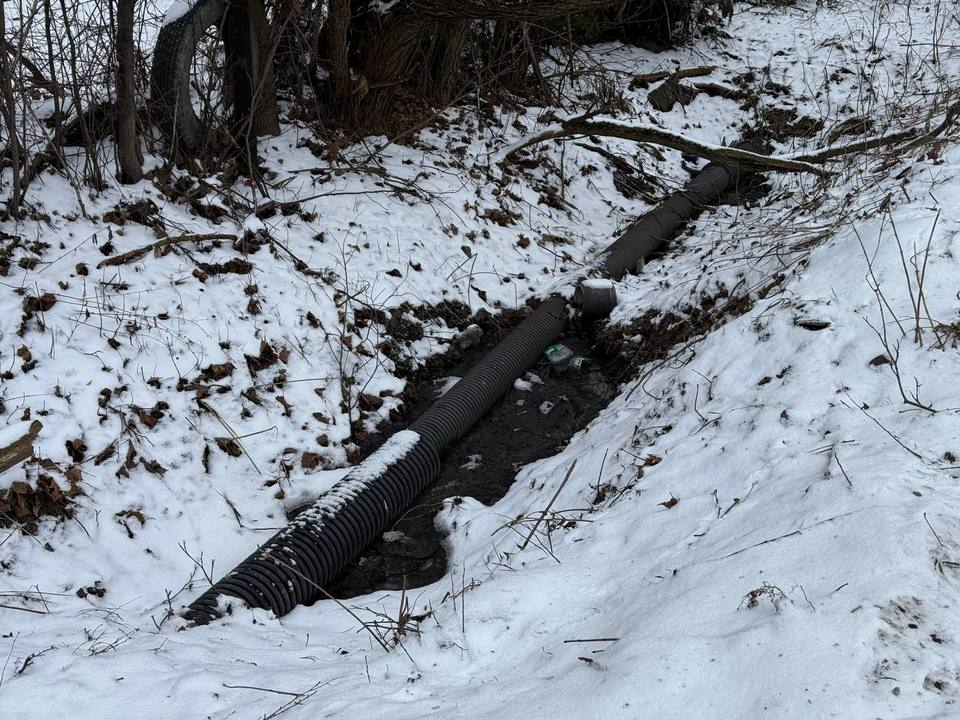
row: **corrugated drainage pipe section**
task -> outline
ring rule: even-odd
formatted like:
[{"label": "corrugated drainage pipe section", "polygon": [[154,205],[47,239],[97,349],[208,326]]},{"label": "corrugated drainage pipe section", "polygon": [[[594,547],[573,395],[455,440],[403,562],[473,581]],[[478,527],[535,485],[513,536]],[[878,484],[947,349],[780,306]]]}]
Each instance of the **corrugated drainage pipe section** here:
[{"label": "corrugated drainage pipe section", "polygon": [[[710,163],[681,190],[670,195],[656,208],[630,227],[627,231],[611,244],[601,256],[596,268],[600,276],[619,281],[625,274],[639,271],[645,258],[657,249],[675,234],[690,220],[698,215],[702,209],[717,202],[726,191],[736,187],[740,174],[738,167]],[[754,149],[752,144],[740,143],[736,146],[745,149]]]},{"label": "corrugated drainage pipe section", "polygon": [[[190,605],[183,616],[201,624],[221,615],[220,595],[240,598],[253,607],[266,608],[281,617],[299,604],[316,600],[325,586],[371,542],[389,528],[439,473],[441,453],[466,434],[506,393],[518,377],[536,361],[564,330],[569,316],[567,301],[555,296],[544,301],[461,380],[413,423],[408,430],[394,434],[384,445],[284,528]],[[595,318],[607,315],[616,303],[615,288],[602,278],[617,279],[637,268],[638,264],[706,206],[715,202],[738,181],[738,170],[712,164],[627,231],[601,255],[592,275],[600,277],[579,284],[576,303],[585,317]]]}]

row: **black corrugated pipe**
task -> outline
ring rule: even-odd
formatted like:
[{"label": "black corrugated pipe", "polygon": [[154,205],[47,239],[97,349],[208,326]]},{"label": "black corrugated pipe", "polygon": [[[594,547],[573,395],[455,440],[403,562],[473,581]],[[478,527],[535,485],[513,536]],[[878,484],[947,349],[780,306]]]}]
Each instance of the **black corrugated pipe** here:
[{"label": "black corrugated pipe", "polygon": [[[548,298],[463,378],[404,431],[395,434],[377,451],[189,606],[184,617],[202,623],[220,615],[219,595],[241,598],[251,606],[269,609],[279,616],[322,595],[318,588],[326,586],[364,547],[387,530],[438,474],[441,452],[465,435],[506,393],[518,377],[535,362],[565,329],[569,314],[566,300],[558,296]],[[577,284],[575,302],[585,317],[593,319],[607,315],[616,303],[615,287],[601,278],[620,279],[704,208],[738,183],[738,169],[710,164],[680,191],[674,193],[616,240],[598,259],[590,278]]]},{"label": "black corrugated pipe", "polygon": [[[736,187],[740,174],[738,167],[710,163],[681,190],[673,193],[652,211],[634,224],[607,248],[599,259],[596,270],[600,276],[618,280],[626,274],[636,272],[644,259],[680,230],[687,222],[699,214],[704,207],[716,203],[726,191]],[[752,143],[738,143],[736,147],[755,150]]]},{"label": "black corrugated pipe", "polygon": [[607,317],[618,302],[616,287],[611,280],[603,278],[587,278],[580,282],[574,291],[573,304],[584,320],[591,321]]},{"label": "black corrugated pipe", "polygon": [[554,296],[546,300],[488,354],[468,373],[411,424],[410,429],[431,440],[442,448],[450,446],[468,432],[506,393],[525,370],[532,366],[565,329],[568,317],[567,303],[563,298]]}]

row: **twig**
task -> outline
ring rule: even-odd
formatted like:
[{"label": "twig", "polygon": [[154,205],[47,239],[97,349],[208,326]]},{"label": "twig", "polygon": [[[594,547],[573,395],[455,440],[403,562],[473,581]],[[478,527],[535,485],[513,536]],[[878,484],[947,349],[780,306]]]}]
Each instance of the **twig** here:
[{"label": "twig", "polygon": [[925,511],[923,517],[926,523],[931,530],[938,542],[941,547],[945,547],[943,543],[939,536],[934,529],[928,519]]},{"label": "twig", "polygon": [[524,550],[534,536],[539,526],[558,497],[560,493],[569,479],[577,463],[577,459],[574,459],[565,476],[551,499],[545,509],[541,512],[540,516],[534,524],[529,534],[519,549],[520,551]]},{"label": "twig", "polygon": [[48,612],[29,608],[20,607],[4,604],[0,604],[0,608],[23,611],[43,615],[48,614]]},{"label": "twig", "polygon": [[[328,680],[323,682],[319,681],[309,689],[296,695],[293,699],[287,702],[268,715],[263,716],[260,720],[271,720],[288,710],[304,703],[324,687],[330,684],[334,680]],[[364,660],[366,665],[367,660],[365,655]]]},{"label": "twig", "polygon": [[225,501],[228,505],[232,511],[239,526],[242,528],[244,527],[241,514],[233,502],[223,493],[218,490],[217,492]]},{"label": "twig", "polygon": [[354,618],[377,642],[382,647],[384,651],[389,653],[390,649],[384,640],[370,628],[369,624],[365,622],[352,610],[340,600],[331,595],[327,590],[305,575],[297,568],[281,559],[267,552],[263,552],[260,556],[269,561],[274,562],[283,566],[298,576],[310,585],[316,589],[328,599],[332,600]]},{"label": "twig", "polygon": [[222,683],[222,687],[232,689],[244,689],[260,691],[295,697],[299,697],[303,693],[298,693],[254,686],[242,685],[233,685]]},{"label": "twig", "polygon": [[705,560],[702,562],[712,562],[727,559],[752,549],[784,539],[802,534],[804,530],[809,530],[824,524],[852,515],[858,510],[833,516],[814,523],[805,528],[798,529],[794,531],[758,542],[721,556]]},{"label": "twig", "polygon": [[214,568],[215,560],[211,562],[211,567],[209,573],[206,569],[203,563],[203,552],[201,551],[198,559],[189,552],[187,545],[186,540],[182,540],[179,546],[182,551],[194,564],[195,568],[199,568],[207,581],[211,586],[215,584],[212,575]]},{"label": "twig", "polygon": [[20,633],[18,632],[13,638],[10,649],[3,665],[0,669],[0,688],[2,688],[5,673],[6,669],[16,645]]},{"label": "twig", "polygon": [[854,487],[853,486],[852,482],[847,474],[840,461],[838,453],[834,452],[834,459],[842,473],[847,482],[850,487]]},{"label": "twig", "polygon": [[910,448],[894,434],[884,426],[861,405],[852,398],[845,389],[844,393],[862,412],[895,441],[895,442],[912,455],[918,459],[923,459],[922,455]]},{"label": "twig", "polygon": [[243,453],[251,463],[259,475],[263,474],[253,459],[246,450],[245,446],[240,441],[240,439],[233,429],[222,417],[216,410],[202,399],[196,401],[201,408],[211,413],[223,426],[229,433],[232,439],[237,442]]}]

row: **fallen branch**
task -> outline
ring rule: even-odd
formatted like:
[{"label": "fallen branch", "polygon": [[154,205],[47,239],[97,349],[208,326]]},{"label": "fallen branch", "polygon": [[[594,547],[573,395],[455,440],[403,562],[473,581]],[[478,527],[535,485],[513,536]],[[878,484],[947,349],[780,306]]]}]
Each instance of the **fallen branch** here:
[{"label": "fallen branch", "polygon": [[562,122],[559,127],[549,128],[509,148],[498,164],[504,164],[520,150],[550,139],[593,135],[619,138],[633,141],[659,145],[717,162],[751,167],[761,170],[776,170],[788,172],[806,172],[821,176],[829,175],[828,171],[802,160],[763,155],[742,149],[702,143],[655,126],[633,126],[605,120],[596,121],[578,117]]},{"label": "fallen branch", "polygon": [[534,524],[530,532],[522,544],[519,548],[520,551],[524,550],[534,536],[538,528],[548,513],[569,479],[577,463],[577,459],[575,458],[567,471],[565,476],[548,504]]},{"label": "fallen branch", "polygon": [[928,132],[922,134],[918,128],[910,128],[906,130],[894,132],[887,135],[868,138],[840,146],[829,147],[816,153],[792,156],[793,159],[809,162],[821,163],[836,157],[900,143],[907,143],[899,149],[906,152],[940,135],[952,126],[960,114],[960,101],[948,107],[943,120],[934,128]]},{"label": "fallen branch", "polygon": [[584,116],[569,119],[556,126],[544,130],[508,148],[498,164],[506,164],[514,154],[529,146],[553,139],[594,135],[617,138],[663,146],[715,162],[738,165],[759,170],[776,170],[786,172],[805,172],[827,177],[831,173],[818,165],[839,157],[882,147],[902,144],[898,151],[907,152],[938,136],[953,126],[960,115],[960,101],[949,106],[942,121],[930,131],[924,133],[918,128],[911,128],[881,136],[860,140],[842,145],[829,147],[817,152],[784,156],[767,156],[741,149],[702,143],[655,126],[633,126],[607,120],[591,120]]},{"label": "fallen branch", "polygon": [[15,466],[33,455],[33,441],[37,436],[42,428],[42,424],[38,421],[33,421],[29,426],[26,433],[0,449],[0,472],[3,472]]},{"label": "fallen branch", "polygon": [[98,263],[97,267],[117,266],[137,260],[152,251],[159,251],[168,246],[190,242],[198,242],[220,240],[226,240],[237,241],[237,236],[230,234],[208,233],[210,234],[188,234],[165,238],[156,242],[107,258]]},{"label": "fallen branch", "polygon": [[716,70],[716,66],[712,65],[710,66],[700,66],[689,68],[681,68],[673,71],[667,70],[662,70],[634,76],[630,84],[631,88],[642,87],[646,85],[673,77],[680,79],[705,76]]}]

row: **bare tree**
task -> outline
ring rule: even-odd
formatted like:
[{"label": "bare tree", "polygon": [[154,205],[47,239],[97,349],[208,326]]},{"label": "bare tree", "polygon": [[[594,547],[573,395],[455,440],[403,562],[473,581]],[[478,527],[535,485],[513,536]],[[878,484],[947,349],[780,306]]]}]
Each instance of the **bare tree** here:
[{"label": "bare tree", "polygon": [[350,0],[330,0],[327,24],[329,59],[330,93],[333,110],[338,117],[342,117],[349,104],[351,92],[350,72],[348,56],[348,34],[351,16],[351,5]]},{"label": "bare tree", "polygon": [[76,12],[70,14],[66,0],[58,0],[62,16],[62,28],[67,40],[67,49],[68,73],[73,105],[77,118],[85,150],[85,174],[90,185],[98,190],[103,188],[102,170],[98,159],[96,142],[84,100],[82,83],[81,58],[74,27]]},{"label": "bare tree", "polygon": [[[255,135],[277,135],[280,131],[276,95],[276,84],[273,66],[279,36],[270,32],[270,28],[262,0],[248,0],[247,4],[258,45],[251,50],[255,55],[254,75],[252,79],[255,85],[252,101],[252,122]],[[288,22],[290,18],[283,18],[282,23]]]},{"label": "bare tree", "polygon": [[[11,162],[13,186],[6,205],[8,214],[14,217],[18,216],[21,190],[20,175],[20,153],[19,140],[16,128],[16,109],[10,63],[6,51],[0,51],[0,90],[2,97],[3,115],[7,133],[8,150]],[[0,38],[6,38],[5,14],[0,3]]]},{"label": "bare tree", "polygon": [[137,183],[142,177],[142,156],[139,145],[136,121],[135,76],[136,69],[133,39],[135,0],[118,0],[116,41],[117,69],[116,77],[117,109],[116,153],[119,181],[126,184]]}]

